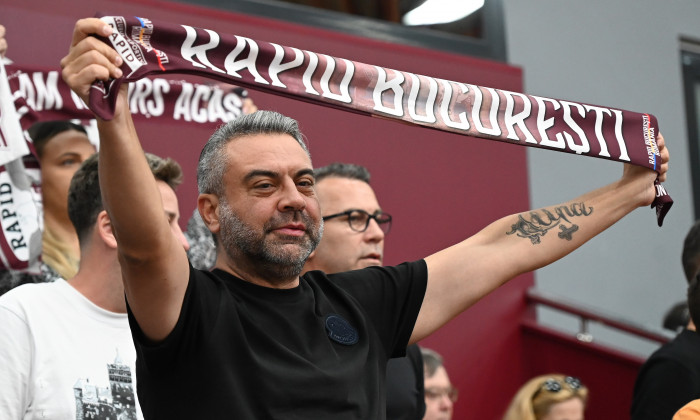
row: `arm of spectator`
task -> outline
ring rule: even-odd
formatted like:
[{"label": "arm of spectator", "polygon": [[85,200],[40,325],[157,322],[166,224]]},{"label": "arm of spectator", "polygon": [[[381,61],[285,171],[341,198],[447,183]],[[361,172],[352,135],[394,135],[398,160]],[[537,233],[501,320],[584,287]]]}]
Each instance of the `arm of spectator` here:
[{"label": "arm of spectator", "polygon": [[654,181],[658,177],[663,182],[666,178],[669,156],[663,137],[659,134],[658,141],[662,164],[658,173],[646,168],[626,164],[620,180],[565,203],[550,207],[505,217],[493,223],[475,235],[460,243],[426,258],[428,269],[428,283],[423,303],[410,342],[416,342],[428,335],[501,285],[520,274],[538,269],[560,259],[606,229],[636,208],[650,205],[655,197]]},{"label": "arm of spectator", "polygon": [[[118,246],[118,252],[127,299],[133,314],[146,336],[155,341],[163,340],[172,331],[178,319],[189,277],[189,267],[185,251],[181,243],[172,234],[164,212],[159,190],[144,155],[128,108],[127,87],[125,83],[120,89],[114,118],[109,121],[98,120],[100,139],[99,175],[105,208],[109,214]],[[63,77],[67,84],[87,103],[91,85],[94,81],[121,77],[121,59],[114,50],[90,34],[108,36],[112,31],[109,25],[97,18],[82,19],[76,23],[69,53],[62,59]]]}]

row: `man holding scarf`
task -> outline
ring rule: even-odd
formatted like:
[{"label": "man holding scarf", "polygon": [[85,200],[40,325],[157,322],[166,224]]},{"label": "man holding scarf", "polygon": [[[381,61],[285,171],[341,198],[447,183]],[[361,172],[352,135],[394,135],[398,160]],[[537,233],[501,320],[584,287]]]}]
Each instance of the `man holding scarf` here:
[{"label": "man holding scarf", "polygon": [[[139,395],[145,418],[287,418],[384,419],[384,375],[387,358],[403,356],[407,345],[423,339],[506,281],[560,259],[637,208],[650,205],[655,197],[654,179],[665,181],[669,156],[662,136],[657,137],[660,161],[656,171],[626,164],[621,179],[566,203],[504,217],[468,239],[422,260],[393,267],[378,267],[326,276],[321,271],[299,276],[306,259],[321,239],[322,223],[310,157],[295,121],[275,113],[260,111],[227,124],[214,134],[203,150],[198,170],[198,207],[204,221],[219,240],[216,270],[206,273],[190,267],[183,247],[169,234],[169,226],[163,221],[158,192],[147,165],[126,102],[126,86],[120,88],[113,119],[98,121],[101,142],[100,177],[105,205],[113,223],[138,357],[137,372]],[[97,18],[77,22],[69,53],[61,62],[65,82],[87,102],[93,81],[122,77],[121,59],[115,50],[91,35],[110,36],[112,28]]]}]

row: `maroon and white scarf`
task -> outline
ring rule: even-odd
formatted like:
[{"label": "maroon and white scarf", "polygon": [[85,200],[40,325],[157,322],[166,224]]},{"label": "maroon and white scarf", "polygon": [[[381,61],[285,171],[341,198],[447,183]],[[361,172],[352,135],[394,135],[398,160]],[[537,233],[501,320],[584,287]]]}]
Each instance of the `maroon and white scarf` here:
[{"label": "maroon and white scarf", "polygon": [[[112,118],[119,84],[165,73],[183,73],[194,74],[258,90],[368,115],[380,116],[426,127],[470,136],[635,164],[656,170],[661,163],[656,140],[659,125],[653,115],[530,95],[451,81],[395,70],[229,34],[220,34],[212,30],[152,21],[142,17],[105,16],[101,18],[115,30],[106,41],[123,57],[122,69],[125,75],[119,79],[94,83],[88,106],[100,117],[106,120]],[[657,180],[655,206],[659,227],[673,202]]]},{"label": "maroon and white scarf", "polygon": [[[399,120],[429,128],[475,137],[618,161],[657,169],[659,154],[655,139],[659,127],[653,115],[524,94],[435,78],[352,61],[209,30],[133,17],[104,16],[115,31],[107,41],[123,58],[124,77],[105,83],[97,82],[91,92],[90,109],[101,118],[108,119],[112,116],[119,84],[132,81],[129,97],[134,118],[166,118],[168,122],[205,123],[226,122],[241,114],[242,91],[235,89],[223,90],[215,86],[144,77],[166,73],[189,73],[240,86],[364,114]],[[93,115],[62,81],[58,71],[36,70],[9,67],[9,90],[0,77],[0,165],[0,210],[2,214],[23,216],[16,219],[4,218],[0,235],[0,266],[32,270],[40,252],[41,207],[40,196],[28,183],[38,185],[36,162],[25,168],[16,157],[25,154],[22,135],[17,135],[17,125],[4,124],[18,118],[24,130],[37,121],[56,119],[89,120]],[[674,201],[657,181],[654,204],[659,226]],[[192,111],[198,100],[207,103],[207,110]],[[9,108],[16,108],[19,117],[7,118]],[[9,140],[21,139],[20,144],[3,148]],[[8,91],[13,102],[8,104]]]}]

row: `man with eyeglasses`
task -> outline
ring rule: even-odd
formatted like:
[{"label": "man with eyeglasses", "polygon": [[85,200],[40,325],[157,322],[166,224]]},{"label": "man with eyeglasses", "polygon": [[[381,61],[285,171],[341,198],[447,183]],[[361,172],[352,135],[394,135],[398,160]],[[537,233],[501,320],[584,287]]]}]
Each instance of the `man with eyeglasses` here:
[{"label": "man with eyeglasses", "polygon": [[423,420],[452,420],[454,404],[457,400],[458,392],[451,382],[444,366],[442,356],[435,351],[427,348],[420,348],[423,360],[425,381],[425,402],[426,410]]},{"label": "man with eyeglasses", "polygon": [[[382,211],[374,191],[370,184],[370,173],[366,168],[360,165],[337,162],[314,170],[316,192],[322,212],[324,224],[324,232],[320,242],[315,251],[308,258],[302,273],[313,270],[320,270],[329,274],[382,265],[384,241],[385,235],[389,233],[392,222],[392,216]],[[425,405],[423,393],[423,364],[419,347],[415,343],[406,349],[407,357],[390,359],[387,365],[386,410],[387,420],[421,420],[425,411]]]},{"label": "man with eyeglasses", "polygon": [[335,163],[314,170],[316,192],[321,207],[324,230],[321,240],[317,248],[309,257],[304,267],[304,271],[319,270],[329,273],[343,272],[382,264],[385,235],[390,231],[392,219],[390,215],[382,211],[375,194],[369,183],[370,175],[366,168],[358,165],[341,163]]}]

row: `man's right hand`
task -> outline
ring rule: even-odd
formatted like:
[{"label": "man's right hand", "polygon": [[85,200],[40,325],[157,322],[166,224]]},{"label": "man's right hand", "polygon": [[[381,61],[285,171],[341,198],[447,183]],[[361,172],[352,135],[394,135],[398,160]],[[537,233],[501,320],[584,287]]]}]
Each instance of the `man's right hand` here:
[{"label": "man's right hand", "polygon": [[106,37],[112,34],[112,28],[102,20],[95,18],[80,19],[75,26],[69,52],[61,61],[63,79],[78,96],[87,104],[92,83],[97,80],[107,81],[111,78],[118,78],[122,76],[122,72],[119,67],[122,63],[122,59],[114,49],[98,39],[92,36],[93,34]]}]

